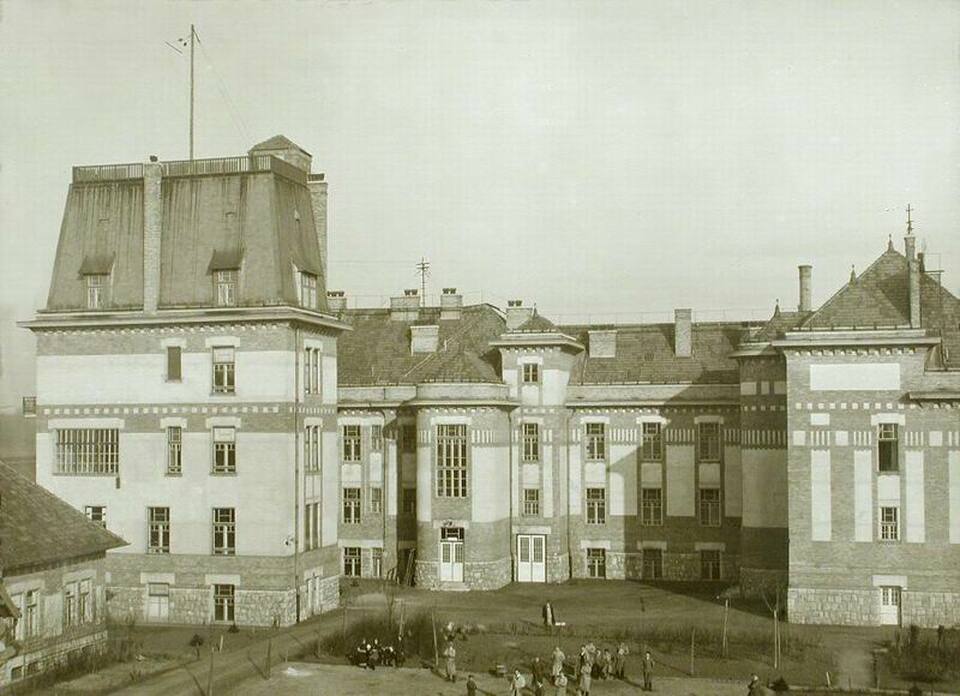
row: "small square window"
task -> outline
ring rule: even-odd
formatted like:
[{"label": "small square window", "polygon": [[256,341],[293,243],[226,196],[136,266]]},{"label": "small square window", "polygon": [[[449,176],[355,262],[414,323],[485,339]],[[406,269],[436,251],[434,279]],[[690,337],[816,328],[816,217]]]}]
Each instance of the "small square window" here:
[{"label": "small square window", "polygon": [[103,309],[106,305],[106,295],[108,284],[108,276],[105,274],[89,274],[85,276],[87,298],[86,309]]},{"label": "small square window", "polygon": [[216,302],[217,306],[235,306],[237,303],[237,288],[239,271],[235,270],[220,270],[215,272],[215,282]]},{"label": "small square window", "polygon": [[107,526],[107,519],[106,506],[99,505],[101,506],[85,506],[85,513],[88,519],[98,524],[104,528]]},{"label": "small square window", "polygon": [[540,382],[540,366],[536,363],[524,363],[522,367],[523,369],[523,384],[536,384]]},{"label": "small square window", "polygon": [[883,541],[895,541],[899,540],[899,509],[895,506],[885,506],[880,508],[880,539]]},{"label": "small square window", "polygon": [[523,492],[523,516],[539,516],[540,512],[540,490],[536,488],[525,488]]}]

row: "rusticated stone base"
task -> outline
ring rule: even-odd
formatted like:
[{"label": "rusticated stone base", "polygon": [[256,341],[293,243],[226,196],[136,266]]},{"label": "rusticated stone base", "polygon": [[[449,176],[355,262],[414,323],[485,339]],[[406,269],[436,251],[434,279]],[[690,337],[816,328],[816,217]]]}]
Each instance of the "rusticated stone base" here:
[{"label": "rusticated stone base", "polygon": [[[791,621],[797,623],[846,625],[880,625],[880,588],[870,588],[859,590],[812,589],[790,587],[787,594],[788,614]],[[901,594],[901,624],[906,626],[911,624],[931,628],[941,624],[947,626],[960,622],[960,591],[952,593],[940,592],[922,592],[903,590]]]},{"label": "rusticated stone base", "polygon": [[[488,590],[495,590],[510,584],[512,567],[510,557],[486,562],[465,562],[463,569],[463,584],[457,589]],[[415,561],[415,584],[420,587],[437,590],[452,589],[454,585],[447,583],[441,583],[439,577],[439,563],[431,561]]]}]

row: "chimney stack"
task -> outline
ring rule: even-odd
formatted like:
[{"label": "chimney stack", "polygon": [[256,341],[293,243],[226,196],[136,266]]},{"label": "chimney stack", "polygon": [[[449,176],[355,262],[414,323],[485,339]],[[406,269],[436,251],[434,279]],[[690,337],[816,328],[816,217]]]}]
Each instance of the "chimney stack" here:
[{"label": "chimney stack", "polygon": [[406,289],[403,296],[390,297],[390,316],[391,320],[405,321],[414,321],[418,319],[420,306],[420,299],[416,289]]},{"label": "chimney stack", "polygon": [[692,354],[692,310],[688,308],[675,309],[675,353],[677,357],[690,357]]},{"label": "chimney stack", "polygon": [[802,312],[808,312],[812,311],[812,266],[806,264],[798,266],[799,272],[799,299],[798,310]]},{"label": "chimney stack", "polygon": [[152,154],[143,166],[143,308],[146,313],[157,313],[159,300],[161,249],[162,208],[161,195],[162,166]]},{"label": "chimney stack", "polygon": [[441,310],[440,315],[440,320],[459,320],[461,317],[461,313],[463,301],[462,295],[458,294],[456,288],[443,288],[440,303]]},{"label": "chimney stack", "polygon": [[520,299],[513,300],[508,300],[508,304],[506,312],[506,327],[507,331],[512,331],[517,329],[534,316],[532,308],[523,307],[523,301]]},{"label": "chimney stack", "polygon": [[322,279],[325,283],[328,277],[327,258],[327,184],[323,173],[318,174],[308,174],[307,185],[310,195],[313,220],[320,253]]},{"label": "chimney stack", "polygon": [[347,306],[347,299],[344,291],[327,291],[327,305],[331,313],[339,313],[344,311]]},{"label": "chimney stack", "polygon": [[912,227],[908,219],[908,232],[904,239],[908,271],[909,318],[910,328],[917,328],[921,327],[920,308],[920,275],[919,260],[916,253],[915,237],[912,232]]}]

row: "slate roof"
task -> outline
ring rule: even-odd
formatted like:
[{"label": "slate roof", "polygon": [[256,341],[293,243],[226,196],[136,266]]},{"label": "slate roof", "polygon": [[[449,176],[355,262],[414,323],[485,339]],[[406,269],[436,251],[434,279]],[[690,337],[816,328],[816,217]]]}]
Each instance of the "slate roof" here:
[{"label": "slate roof", "polygon": [[[338,381],[341,386],[392,384],[414,384],[426,382],[500,382],[499,352],[489,347],[489,343],[506,330],[501,313],[489,305],[483,304],[463,307],[460,319],[440,320],[440,308],[424,308],[416,321],[402,321],[391,319],[389,309],[348,309],[340,316],[354,328],[338,337]],[[439,327],[439,347],[436,353],[412,354],[410,350],[410,326],[436,323]]]},{"label": "slate roof", "polygon": [[755,335],[750,338],[751,341],[771,341],[782,337],[784,332],[792,330],[796,328],[802,324],[804,320],[812,314],[811,312],[791,311],[781,311],[776,311],[773,315]]},{"label": "slate roof", "polygon": [[7,576],[16,574],[17,570],[46,563],[62,561],[102,553],[110,549],[127,545],[126,541],[87,519],[85,515],[40,486],[29,481],[5,463],[0,462],[0,567]]},{"label": "slate roof", "polygon": [[[815,312],[803,321],[799,328],[824,330],[846,328],[900,327],[909,326],[909,285],[907,259],[893,248],[889,248],[853,281],[844,285]],[[942,333],[949,360],[945,361],[949,367],[960,367],[960,301],[929,275],[921,273],[921,326],[934,334]]]},{"label": "slate roof", "polygon": [[278,134],[267,139],[253,146],[250,150],[251,153],[259,151],[270,150],[295,149],[300,151],[307,155],[311,154],[282,134]]},{"label": "slate roof", "polygon": [[698,384],[730,384],[740,382],[737,362],[729,356],[739,344],[744,328],[739,322],[692,324],[692,357],[676,357],[674,349],[674,323],[641,325],[559,326],[559,330],[588,346],[588,331],[595,328],[616,329],[616,352],[614,358],[590,358],[588,350],[579,354],[571,375],[571,384],[606,384],[644,382],[659,384],[691,383]]},{"label": "slate roof", "polygon": [[535,312],[532,317],[511,332],[548,333],[559,333],[558,327],[551,321],[542,315]]}]

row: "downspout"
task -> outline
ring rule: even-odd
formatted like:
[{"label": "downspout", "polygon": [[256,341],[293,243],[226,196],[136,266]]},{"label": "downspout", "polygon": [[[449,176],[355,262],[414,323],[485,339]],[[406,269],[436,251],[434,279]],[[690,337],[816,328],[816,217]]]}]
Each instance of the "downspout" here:
[{"label": "downspout", "polygon": [[509,509],[508,525],[507,530],[509,555],[510,559],[510,582],[512,583],[516,576],[516,567],[515,550],[513,540],[514,511],[513,507],[514,487],[513,475],[514,453],[514,446],[513,431],[514,425],[513,418],[513,414],[509,412],[508,417],[509,428],[508,426],[508,471],[509,493],[508,497]]},{"label": "downspout", "polygon": [[569,441],[571,412],[567,407],[564,412],[563,425],[562,442],[563,446],[562,451],[565,459],[566,471],[566,500],[562,501],[564,508],[566,508],[566,529],[568,556],[568,579],[573,579],[573,558],[572,541],[570,519],[571,515],[569,507],[570,494],[569,489],[571,479],[570,472],[570,445]]},{"label": "downspout", "polygon": [[299,550],[300,528],[300,489],[299,485],[300,475],[300,359],[301,331],[299,327],[295,327],[294,331],[295,341],[294,359],[295,377],[294,410],[293,417],[294,439],[294,530],[294,576],[295,602],[295,622],[300,623],[301,605],[299,578]]}]

